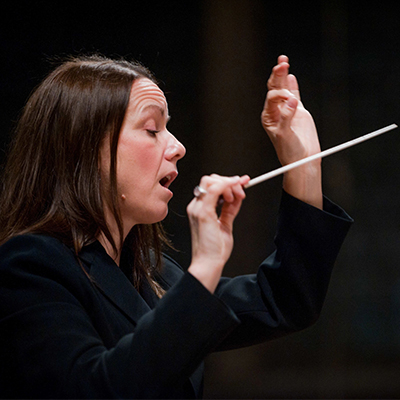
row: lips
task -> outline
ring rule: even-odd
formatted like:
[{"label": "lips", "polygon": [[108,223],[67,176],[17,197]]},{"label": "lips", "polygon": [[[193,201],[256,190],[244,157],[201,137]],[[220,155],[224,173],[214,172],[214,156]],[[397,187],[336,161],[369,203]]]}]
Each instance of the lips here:
[{"label": "lips", "polygon": [[176,171],[173,171],[165,176],[159,181],[160,185],[166,188],[169,188],[170,184],[175,180],[178,174]]}]

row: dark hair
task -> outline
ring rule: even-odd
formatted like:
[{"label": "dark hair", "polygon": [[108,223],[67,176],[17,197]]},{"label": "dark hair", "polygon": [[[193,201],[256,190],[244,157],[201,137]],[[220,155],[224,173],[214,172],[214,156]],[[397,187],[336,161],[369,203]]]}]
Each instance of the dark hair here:
[{"label": "dark hair", "polygon": [[[108,202],[118,227],[120,235],[119,249],[123,244],[123,228],[117,199],[116,156],[119,134],[128,104],[133,81],[144,77],[156,82],[152,74],[141,64],[124,60],[114,60],[96,55],[69,58],[48,75],[32,94],[22,112],[4,171],[2,192],[0,199],[0,244],[17,235],[27,233],[44,233],[55,237],[74,249],[77,256],[85,245],[91,244],[102,231],[116,252],[117,246],[106,223],[104,212],[104,201]],[[132,273],[134,284],[138,289],[143,278],[148,279],[155,291],[159,294],[160,288],[148,272],[155,273],[154,264],[157,270],[161,264],[161,249],[163,244],[168,242],[159,223],[150,225],[136,225],[129,234],[124,246],[129,245],[133,254],[134,266]],[[105,188],[100,178],[99,163],[100,148],[104,140],[110,140],[110,156],[109,187]],[[151,252],[155,253],[155,262],[150,262]],[[109,196],[102,196],[106,191]]]}]

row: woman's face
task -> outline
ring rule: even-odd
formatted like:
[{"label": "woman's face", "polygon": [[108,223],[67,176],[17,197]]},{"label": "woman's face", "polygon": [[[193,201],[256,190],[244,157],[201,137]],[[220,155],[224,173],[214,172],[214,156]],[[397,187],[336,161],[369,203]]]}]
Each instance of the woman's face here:
[{"label": "woman's face", "polygon": [[[161,221],[165,218],[168,212],[168,203],[173,195],[169,187],[172,182],[177,176],[177,161],[185,155],[185,147],[166,129],[169,118],[167,102],[164,94],[155,83],[146,78],[140,78],[133,83],[128,106],[120,133],[117,150],[117,182],[121,213],[126,233],[136,224],[149,224]],[[108,174],[109,168],[109,142],[107,139],[101,151],[101,164],[102,174]]]}]

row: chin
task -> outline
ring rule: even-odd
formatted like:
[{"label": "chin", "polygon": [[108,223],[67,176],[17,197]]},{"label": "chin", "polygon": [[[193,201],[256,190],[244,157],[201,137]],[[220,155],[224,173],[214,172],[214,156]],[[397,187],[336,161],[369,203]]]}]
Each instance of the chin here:
[{"label": "chin", "polygon": [[158,221],[155,222],[160,222],[164,220],[167,216],[169,211],[168,206],[165,211]]},{"label": "chin", "polygon": [[166,207],[166,208],[158,213],[153,213],[153,215],[150,215],[141,222],[143,224],[152,224],[156,223],[161,222],[167,217],[168,213],[168,207]]}]

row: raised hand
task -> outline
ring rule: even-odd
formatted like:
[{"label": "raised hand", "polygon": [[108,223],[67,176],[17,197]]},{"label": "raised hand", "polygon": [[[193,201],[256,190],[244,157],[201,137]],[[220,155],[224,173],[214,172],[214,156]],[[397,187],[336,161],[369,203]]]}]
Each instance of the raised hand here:
[{"label": "raised hand", "polygon": [[[278,59],[278,63],[273,69],[268,82],[268,91],[261,117],[262,124],[273,144],[281,164],[285,165],[319,152],[320,148],[317,132],[312,116],[304,107],[300,99],[299,87],[295,76],[288,73],[289,69],[288,57],[282,55]],[[297,168],[285,174],[283,182],[284,189],[293,196],[322,209],[321,166],[321,159]]]}]

